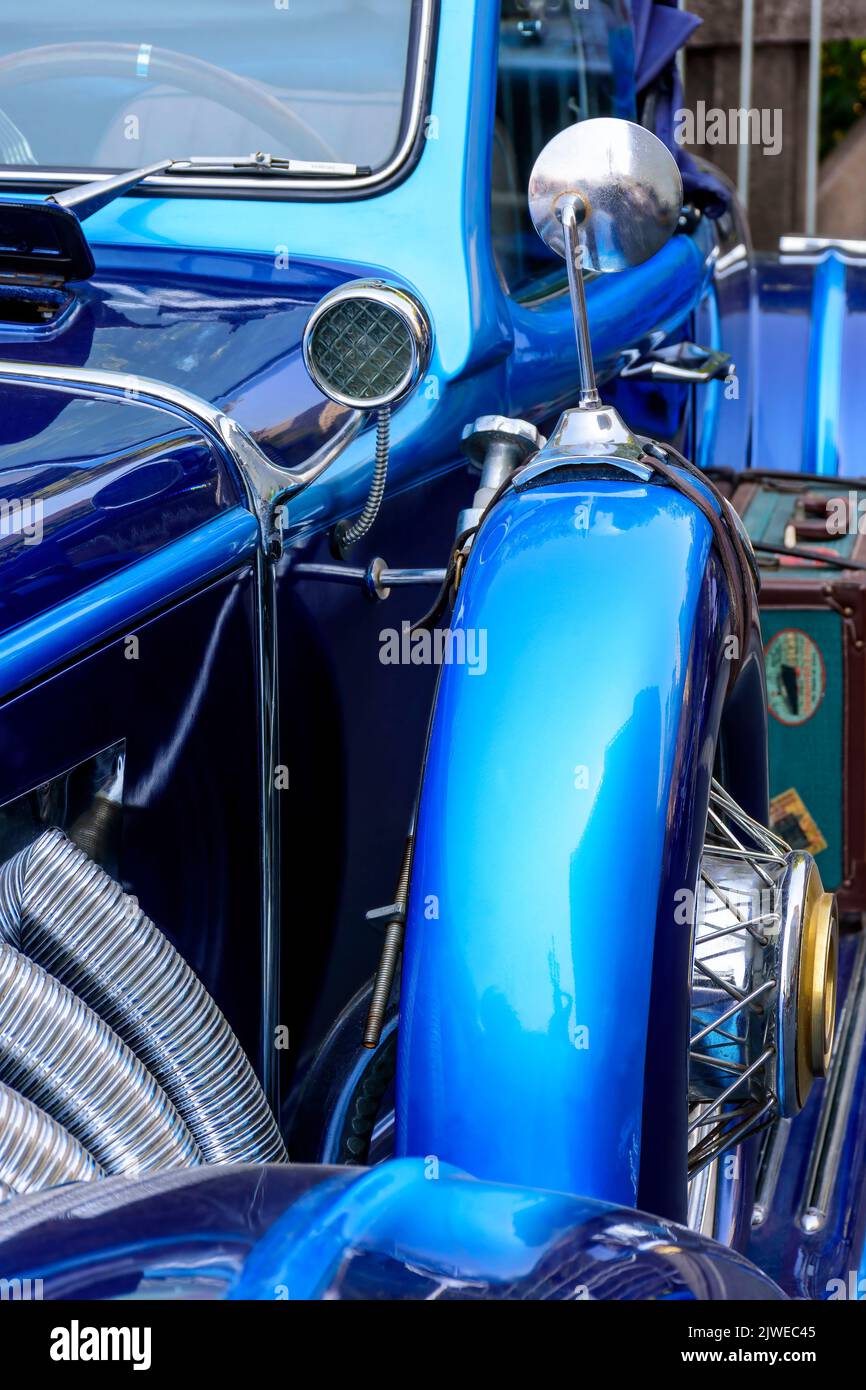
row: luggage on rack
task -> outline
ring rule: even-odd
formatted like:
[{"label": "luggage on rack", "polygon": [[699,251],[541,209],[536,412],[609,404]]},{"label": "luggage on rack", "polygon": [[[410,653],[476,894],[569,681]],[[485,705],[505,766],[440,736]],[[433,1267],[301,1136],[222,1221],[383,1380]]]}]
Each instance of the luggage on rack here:
[{"label": "luggage on rack", "polygon": [[760,602],[768,686],[771,825],[792,845],[814,853],[826,887],[837,890],[841,912],[853,913],[866,911],[866,479],[826,478],[808,474],[751,471],[716,477],[742,519],[756,549],[762,575]]}]

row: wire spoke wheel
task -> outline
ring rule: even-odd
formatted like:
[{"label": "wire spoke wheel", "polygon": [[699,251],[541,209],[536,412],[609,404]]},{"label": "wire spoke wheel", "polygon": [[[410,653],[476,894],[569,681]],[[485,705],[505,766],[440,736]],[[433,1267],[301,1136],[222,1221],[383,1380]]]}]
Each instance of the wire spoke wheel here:
[{"label": "wire spoke wheel", "polygon": [[690,1224],[701,1223],[719,1180],[718,1162],[781,1116],[794,1116],[804,1104],[815,1077],[825,1075],[833,1039],[838,933],[835,899],[824,891],[814,860],[755,822],[715,780],[711,790],[706,836],[694,911],[689,1058],[689,1134]]},{"label": "wire spoke wheel", "polygon": [[[698,888],[691,920],[692,956],[688,1110],[689,1226],[726,1241],[732,1230],[722,1230],[715,1210],[723,1160],[781,1117],[797,1115],[816,1077],[826,1073],[833,1038],[838,924],[834,897],[824,891],[813,857],[796,850],[748,816],[718,782],[713,781]],[[346,1106],[338,1150],[327,1162],[374,1165],[392,1155],[394,1147],[393,1076],[396,1028],[357,1076]]]}]

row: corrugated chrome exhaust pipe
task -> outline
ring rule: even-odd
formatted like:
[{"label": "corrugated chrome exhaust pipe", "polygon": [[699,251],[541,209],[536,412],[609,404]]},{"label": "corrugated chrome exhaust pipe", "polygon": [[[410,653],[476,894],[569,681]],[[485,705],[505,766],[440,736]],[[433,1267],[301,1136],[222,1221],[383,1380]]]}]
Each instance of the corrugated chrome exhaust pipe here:
[{"label": "corrugated chrome exhaust pipe", "polygon": [[162,1087],[195,1138],[207,1163],[287,1161],[287,1155],[276,1121],[250,1063],[224,1016],[189,966],[132,898],[61,831],[53,828],[0,868],[0,938],[24,952],[84,1000],[126,1043]]},{"label": "corrugated chrome exhaust pipe", "polygon": [[6,944],[0,942],[0,1080],[27,1097],[70,1131],[108,1173],[136,1174],[156,1168],[196,1165],[202,1159],[197,1144],[165,1093],[137,1057],[90,1007],[33,961]]},{"label": "corrugated chrome exhaust pipe", "polygon": [[22,1095],[0,1082],[0,1203],[9,1196],[33,1192],[72,1182],[88,1181],[104,1177],[104,1170],[73,1136],[49,1115]]}]

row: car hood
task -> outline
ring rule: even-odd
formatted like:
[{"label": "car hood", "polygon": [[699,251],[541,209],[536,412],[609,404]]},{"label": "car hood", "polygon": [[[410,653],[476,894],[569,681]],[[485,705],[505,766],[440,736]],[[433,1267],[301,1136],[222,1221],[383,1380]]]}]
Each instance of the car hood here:
[{"label": "car hood", "polygon": [[[309,312],[322,295],[344,280],[372,272],[370,267],[294,261],[279,247],[272,260],[251,256],[182,252],[174,249],[144,248],[131,251],[101,250],[98,273],[90,281],[71,286],[71,301],[52,323],[30,327],[4,323],[0,309],[0,358],[54,365],[133,373],[169,383],[199,396],[233,415],[279,463],[295,467],[339,427],[347,412],[324,399],[308,378],[302,362],[301,340]],[[30,426],[17,416],[0,424],[0,448],[25,438]]]},{"label": "car hood", "polygon": [[[272,261],[250,256],[198,254],[149,249],[101,252],[99,272],[90,282],[72,285],[69,302],[52,323],[29,326],[0,322],[0,359],[70,370],[84,368],[156,379],[208,401],[236,419],[277,464],[297,468],[338,431],[351,413],[322,397],[306,374],[300,344],[312,306],[339,282],[370,271],[370,267],[287,261],[278,251]],[[86,388],[9,379],[0,382],[0,633],[11,629],[190,534],[216,516],[243,505],[236,481],[198,430],[130,390],[129,397],[101,399]]]}]

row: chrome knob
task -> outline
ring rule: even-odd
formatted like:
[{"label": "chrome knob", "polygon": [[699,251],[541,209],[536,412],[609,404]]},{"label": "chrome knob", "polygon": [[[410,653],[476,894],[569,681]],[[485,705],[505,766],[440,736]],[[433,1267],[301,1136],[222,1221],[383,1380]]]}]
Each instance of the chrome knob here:
[{"label": "chrome knob", "polygon": [[462,450],[473,467],[480,471],[481,476],[472,507],[461,512],[458,521],[458,535],[477,525],[486,507],[507,479],[532,456],[545,446],[547,440],[536,427],[526,420],[494,415],[480,417],[465,427],[462,438]]},{"label": "chrome knob", "polygon": [[484,477],[482,486],[498,487],[506,476],[544,446],[546,439],[537,428],[526,420],[494,415],[480,417],[465,427],[462,437],[462,450],[472,465],[486,474],[492,469],[499,475],[497,479]]}]

